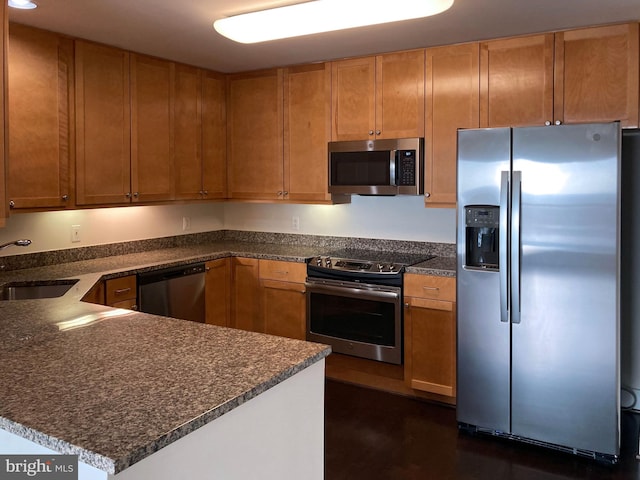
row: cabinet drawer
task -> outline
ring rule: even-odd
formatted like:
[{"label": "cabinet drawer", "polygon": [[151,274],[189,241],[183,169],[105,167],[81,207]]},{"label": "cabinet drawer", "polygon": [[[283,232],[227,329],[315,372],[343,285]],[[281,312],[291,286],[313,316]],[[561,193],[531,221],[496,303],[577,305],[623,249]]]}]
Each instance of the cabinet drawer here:
[{"label": "cabinet drawer", "polygon": [[265,260],[260,260],[259,267],[259,275],[260,279],[267,279],[300,283],[304,283],[306,278],[306,263]]},{"label": "cabinet drawer", "polygon": [[136,288],[136,275],[131,275],[129,276],[112,279],[106,281],[106,305],[113,305],[126,300],[136,299],[137,295]]},{"label": "cabinet drawer", "polygon": [[415,297],[432,299],[437,300],[444,300],[454,302],[456,301],[456,279],[449,277],[442,277],[413,274],[406,274],[404,277],[404,295],[410,297]]}]

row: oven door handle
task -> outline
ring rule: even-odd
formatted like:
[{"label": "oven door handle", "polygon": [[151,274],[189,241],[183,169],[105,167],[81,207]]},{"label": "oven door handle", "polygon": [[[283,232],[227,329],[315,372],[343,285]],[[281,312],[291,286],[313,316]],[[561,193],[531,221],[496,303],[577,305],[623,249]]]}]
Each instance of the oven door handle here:
[{"label": "oven door handle", "polygon": [[331,295],[348,296],[352,296],[356,295],[360,298],[365,299],[395,301],[400,298],[400,289],[387,290],[385,289],[378,289],[362,288],[358,287],[341,285],[339,286],[307,282],[305,285],[308,293],[322,293]]}]

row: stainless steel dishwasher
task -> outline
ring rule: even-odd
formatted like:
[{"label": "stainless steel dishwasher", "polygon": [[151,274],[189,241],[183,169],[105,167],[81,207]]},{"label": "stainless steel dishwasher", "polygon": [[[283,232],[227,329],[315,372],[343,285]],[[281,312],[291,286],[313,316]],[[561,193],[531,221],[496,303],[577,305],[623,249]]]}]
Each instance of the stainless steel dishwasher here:
[{"label": "stainless steel dishwasher", "polygon": [[199,263],[185,266],[168,268],[145,273],[138,274],[138,294],[139,310],[143,312],[205,323],[205,263]]}]

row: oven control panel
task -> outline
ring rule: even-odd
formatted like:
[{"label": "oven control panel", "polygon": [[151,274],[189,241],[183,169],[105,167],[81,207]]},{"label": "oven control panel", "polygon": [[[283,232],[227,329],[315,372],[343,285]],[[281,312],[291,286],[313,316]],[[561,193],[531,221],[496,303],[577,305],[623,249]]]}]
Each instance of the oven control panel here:
[{"label": "oven control panel", "polygon": [[356,260],[340,258],[333,258],[329,256],[317,256],[309,259],[309,265],[330,270],[336,270],[352,272],[383,274],[397,274],[402,272],[405,267],[401,264],[382,262]]}]

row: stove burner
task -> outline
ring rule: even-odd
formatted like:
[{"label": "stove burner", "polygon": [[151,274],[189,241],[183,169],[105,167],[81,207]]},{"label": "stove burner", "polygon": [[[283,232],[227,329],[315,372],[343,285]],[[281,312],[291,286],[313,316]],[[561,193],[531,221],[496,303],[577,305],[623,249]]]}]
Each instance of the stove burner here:
[{"label": "stove burner", "polygon": [[322,255],[314,257],[309,260],[308,265],[316,270],[318,269],[326,271],[341,271],[359,273],[366,275],[384,274],[385,275],[398,275],[402,273],[406,266],[416,264],[434,257],[432,255],[410,254],[390,254],[385,252],[352,250],[341,250],[326,255]]}]

